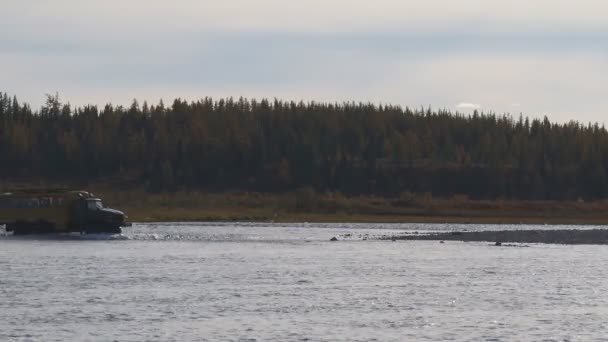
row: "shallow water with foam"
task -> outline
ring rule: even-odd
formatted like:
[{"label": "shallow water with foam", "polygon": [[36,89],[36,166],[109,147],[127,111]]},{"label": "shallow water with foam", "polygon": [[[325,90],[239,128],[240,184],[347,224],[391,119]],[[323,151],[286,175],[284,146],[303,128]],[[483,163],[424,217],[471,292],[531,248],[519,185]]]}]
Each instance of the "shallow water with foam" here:
[{"label": "shallow water with foam", "polygon": [[[255,224],[241,223],[197,224],[137,224],[120,235],[0,237],[0,341],[139,341],[148,340],[173,341],[224,340],[228,341],[343,340],[353,341],[454,340],[604,340],[608,334],[608,246],[531,245],[527,247],[495,247],[488,243],[413,241],[378,241],[377,237],[393,234],[446,230],[521,229],[555,228],[548,226],[373,225],[367,224]],[[328,242],[335,235],[342,241]]]}]

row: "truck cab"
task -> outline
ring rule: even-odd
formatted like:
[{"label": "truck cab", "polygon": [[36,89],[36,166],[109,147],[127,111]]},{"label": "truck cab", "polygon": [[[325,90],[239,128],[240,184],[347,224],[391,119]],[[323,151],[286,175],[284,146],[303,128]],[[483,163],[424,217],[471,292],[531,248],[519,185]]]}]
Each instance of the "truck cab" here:
[{"label": "truck cab", "polygon": [[100,198],[94,197],[92,193],[79,192],[78,196],[79,198],[72,203],[72,208],[71,223],[73,231],[79,231],[89,233],[121,233],[121,227],[130,226],[127,222],[127,217],[123,212],[109,208],[105,208]]}]

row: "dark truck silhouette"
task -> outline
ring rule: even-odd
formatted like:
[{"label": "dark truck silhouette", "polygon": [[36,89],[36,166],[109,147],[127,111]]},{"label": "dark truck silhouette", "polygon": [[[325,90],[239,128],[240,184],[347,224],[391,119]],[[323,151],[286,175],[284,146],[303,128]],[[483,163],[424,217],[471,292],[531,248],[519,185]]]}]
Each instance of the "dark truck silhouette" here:
[{"label": "dark truck silhouette", "polygon": [[0,225],[4,224],[7,232],[12,232],[17,235],[77,232],[84,233],[122,233],[121,227],[131,226],[127,221],[127,216],[121,211],[103,207],[102,201],[89,192],[83,191],[48,190],[22,190],[4,193],[0,193]]}]

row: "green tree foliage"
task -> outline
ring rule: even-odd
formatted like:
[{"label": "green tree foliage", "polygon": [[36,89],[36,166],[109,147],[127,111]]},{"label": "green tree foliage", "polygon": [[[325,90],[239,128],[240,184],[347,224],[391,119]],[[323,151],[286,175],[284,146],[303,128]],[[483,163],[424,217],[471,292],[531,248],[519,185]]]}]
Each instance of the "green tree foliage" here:
[{"label": "green tree foliage", "polygon": [[114,180],[155,191],[166,191],[192,189],[213,191],[240,190],[275,192],[309,189],[319,193],[338,192],[350,195],[364,194],[400,197],[403,192],[424,193],[448,197],[463,193],[473,198],[555,199],[604,198],[608,189],[608,133],[604,127],[573,122],[562,124],[551,123],[547,118],[533,119],[477,112],[469,116],[442,110],[400,108],[396,106],[361,103],[304,103],[226,98],[218,100],[206,98],[193,102],[177,99],[168,107],[162,101],[154,106],[134,100],[128,108],[107,104],[103,108],[91,105],[77,108],[62,103],[58,95],[49,95],[38,112],[5,93],[0,93],[0,176],[2,180],[85,181],[92,183]]}]

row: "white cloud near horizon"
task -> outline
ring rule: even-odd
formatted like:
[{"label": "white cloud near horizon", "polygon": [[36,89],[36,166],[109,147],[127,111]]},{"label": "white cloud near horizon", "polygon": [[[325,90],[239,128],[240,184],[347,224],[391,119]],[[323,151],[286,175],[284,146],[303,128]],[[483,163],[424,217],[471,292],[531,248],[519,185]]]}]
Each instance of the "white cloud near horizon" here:
[{"label": "white cloud near horizon", "polygon": [[461,110],[477,110],[481,108],[481,105],[479,104],[463,102],[460,103],[456,105],[456,109]]}]

